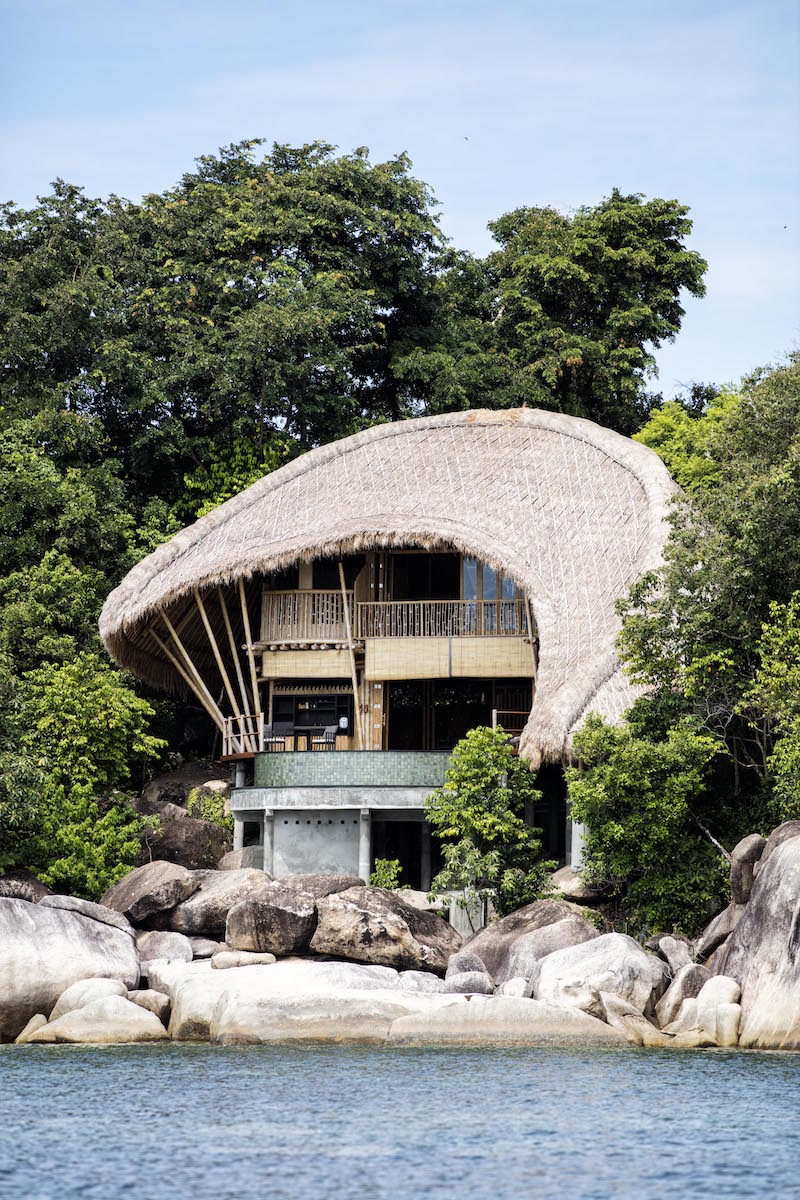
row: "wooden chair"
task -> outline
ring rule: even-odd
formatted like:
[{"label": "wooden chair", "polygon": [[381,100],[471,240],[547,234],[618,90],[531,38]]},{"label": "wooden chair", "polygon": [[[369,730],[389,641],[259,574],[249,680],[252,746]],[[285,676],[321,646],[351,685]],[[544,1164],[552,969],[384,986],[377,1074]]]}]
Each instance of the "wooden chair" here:
[{"label": "wooden chair", "polygon": [[338,730],[338,725],[325,726],[321,735],[311,738],[311,749],[315,751],[324,751],[335,750],[336,744],[336,738]]}]

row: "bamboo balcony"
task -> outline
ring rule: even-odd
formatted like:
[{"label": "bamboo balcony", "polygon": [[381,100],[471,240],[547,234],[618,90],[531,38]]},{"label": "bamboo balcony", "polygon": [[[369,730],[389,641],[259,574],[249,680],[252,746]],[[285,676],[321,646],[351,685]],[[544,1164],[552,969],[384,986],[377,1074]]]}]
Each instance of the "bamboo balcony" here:
[{"label": "bamboo balcony", "polygon": [[506,636],[515,637],[528,636],[528,626],[525,601],[518,599],[486,601],[468,600],[435,600],[359,603],[358,608],[357,635],[359,639],[420,637],[434,638]]},{"label": "bamboo balcony", "polygon": [[[348,643],[344,598],[340,590],[269,591],[263,593],[260,638],[254,649],[264,650],[293,646],[344,648]],[[352,628],[354,617],[353,591],[347,591],[348,614]]]}]

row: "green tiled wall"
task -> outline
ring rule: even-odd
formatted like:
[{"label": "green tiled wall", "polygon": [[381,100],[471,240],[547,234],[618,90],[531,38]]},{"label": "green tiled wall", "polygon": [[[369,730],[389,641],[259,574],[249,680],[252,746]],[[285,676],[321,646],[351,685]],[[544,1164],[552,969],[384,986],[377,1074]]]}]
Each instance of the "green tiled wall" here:
[{"label": "green tiled wall", "polygon": [[367,785],[409,787],[439,787],[444,781],[450,755],[446,752],[380,751],[350,751],[266,753],[256,756],[254,767],[254,787],[337,787]]}]

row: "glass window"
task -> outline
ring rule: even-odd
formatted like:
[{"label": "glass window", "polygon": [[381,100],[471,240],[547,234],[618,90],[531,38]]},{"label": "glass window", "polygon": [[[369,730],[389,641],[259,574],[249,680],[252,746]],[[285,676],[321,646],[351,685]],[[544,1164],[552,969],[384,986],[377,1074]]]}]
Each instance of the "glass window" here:
[{"label": "glass window", "polygon": [[463,562],[463,574],[462,578],[463,600],[477,600],[478,596],[477,585],[477,559],[473,557],[464,557]]},{"label": "glass window", "polygon": [[483,599],[488,601],[497,599],[497,578],[495,569],[485,564],[483,566],[483,588],[482,586]]},{"label": "glass window", "polygon": [[516,586],[514,580],[505,576],[501,576],[501,599],[506,600],[513,600],[516,595]]}]

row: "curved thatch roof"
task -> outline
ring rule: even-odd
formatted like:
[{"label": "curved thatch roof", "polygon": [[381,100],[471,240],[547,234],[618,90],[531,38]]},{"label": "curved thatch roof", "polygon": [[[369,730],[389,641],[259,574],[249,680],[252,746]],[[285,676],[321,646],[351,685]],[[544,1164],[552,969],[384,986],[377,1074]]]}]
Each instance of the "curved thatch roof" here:
[{"label": "curved thatch roof", "polygon": [[538,682],[532,712],[522,740],[522,752],[534,760],[560,758],[572,730],[590,708],[617,717],[632,700],[631,687],[618,669],[614,646],[619,624],[614,603],[644,571],[658,564],[666,536],[665,513],[675,486],[661,460],[646,447],[587,421],[545,411],[525,409],[501,412],[473,411],[383,425],[310,452],[263,479],[177,535],[134,568],[106,602],[100,620],[101,635],[112,657],[139,675],[167,687],[179,683],[171,666],[143,632],[149,616],[206,586],[229,582],[314,557],[387,546],[450,546],[488,562],[525,587],[535,612],[540,642]]}]

